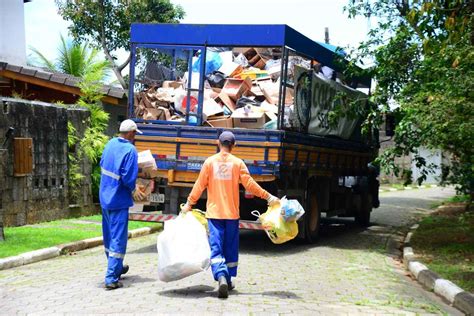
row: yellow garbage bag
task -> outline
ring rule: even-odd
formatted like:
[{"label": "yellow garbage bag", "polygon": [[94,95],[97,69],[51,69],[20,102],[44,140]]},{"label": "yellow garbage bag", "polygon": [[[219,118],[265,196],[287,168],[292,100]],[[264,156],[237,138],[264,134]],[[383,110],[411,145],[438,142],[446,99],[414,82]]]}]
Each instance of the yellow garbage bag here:
[{"label": "yellow garbage bag", "polygon": [[256,211],[252,212],[254,215],[258,216],[260,222],[263,228],[272,242],[276,244],[280,244],[288,241],[295,238],[298,234],[298,225],[296,221],[286,222],[283,218],[281,214],[281,207],[279,203],[275,204],[275,205],[268,207],[267,211],[263,214],[259,214]]},{"label": "yellow garbage bag", "polygon": [[[202,211],[198,209],[192,209],[191,213],[205,228],[207,233],[209,234],[208,223],[207,219],[205,216],[205,212]],[[181,208],[184,207],[184,203],[180,205]]]}]

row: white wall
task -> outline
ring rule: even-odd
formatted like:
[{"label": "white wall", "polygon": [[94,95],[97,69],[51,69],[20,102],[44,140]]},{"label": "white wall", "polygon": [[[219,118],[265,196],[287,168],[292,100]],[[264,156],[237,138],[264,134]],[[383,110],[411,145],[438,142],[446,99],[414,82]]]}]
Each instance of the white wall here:
[{"label": "white wall", "polygon": [[[426,160],[426,165],[435,164],[436,168],[433,173],[428,174],[425,183],[438,183],[440,179],[441,173],[441,164],[443,163],[443,159],[441,150],[433,151],[422,147],[418,149],[418,154]],[[421,174],[420,170],[415,166],[415,161],[412,161],[412,171],[413,173],[412,176],[414,182]]]},{"label": "white wall", "polygon": [[6,62],[22,66],[26,65],[26,52],[25,35],[24,12],[24,5],[23,0],[0,0],[0,61]]}]

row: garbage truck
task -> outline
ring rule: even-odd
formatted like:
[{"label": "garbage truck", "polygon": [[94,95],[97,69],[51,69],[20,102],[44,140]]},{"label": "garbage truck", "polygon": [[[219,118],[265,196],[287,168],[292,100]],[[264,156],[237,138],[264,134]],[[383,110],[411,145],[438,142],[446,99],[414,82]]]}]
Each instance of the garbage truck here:
[{"label": "garbage truck", "polygon": [[[154,165],[140,164],[139,177],[148,189],[146,203],[137,203],[130,212],[130,220],[153,221],[165,221],[176,216],[195,182],[205,159],[218,152],[217,138],[225,130],[233,131],[237,143],[232,153],[245,162],[253,178],[273,195],[298,200],[307,213],[298,221],[299,236],[312,243],[318,239],[322,217],[352,217],[362,226],[369,226],[371,210],[378,205],[378,191],[377,170],[372,164],[378,152],[378,134],[367,127],[363,128],[364,117],[373,105],[368,100],[371,77],[344,74],[347,64],[342,50],[328,44],[316,42],[286,25],[212,25],[182,24],[131,24],[131,54],[128,116],[136,122],[143,134],[136,136],[135,146],[139,152],[148,152],[153,157]],[[244,229],[261,229],[251,211],[265,212],[267,202],[254,197],[241,186],[240,195],[241,218],[240,227]],[[205,210],[206,194],[202,195],[197,207]]]}]

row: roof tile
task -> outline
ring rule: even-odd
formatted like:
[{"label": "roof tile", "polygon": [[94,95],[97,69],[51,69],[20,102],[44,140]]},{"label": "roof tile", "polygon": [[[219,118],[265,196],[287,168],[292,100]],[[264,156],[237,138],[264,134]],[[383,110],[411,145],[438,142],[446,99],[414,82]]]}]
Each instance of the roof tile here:
[{"label": "roof tile", "polygon": [[21,71],[22,67],[10,64],[7,64],[7,65],[6,69],[14,72],[19,72]]},{"label": "roof tile", "polygon": [[37,71],[37,70],[31,68],[27,68],[23,67],[20,72],[22,74],[30,76],[34,76]]},{"label": "roof tile", "polygon": [[47,80],[49,81],[52,75],[52,73],[49,73],[38,71],[35,75],[36,78]]},{"label": "roof tile", "polygon": [[123,98],[125,94],[125,90],[124,89],[112,87],[109,91],[108,95],[117,98]]},{"label": "roof tile", "polygon": [[50,79],[50,81],[55,82],[62,84],[64,84],[66,80],[67,76],[57,73],[53,73]]},{"label": "roof tile", "polygon": [[65,82],[64,84],[69,86],[76,87],[77,87],[79,82],[80,82],[80,79],[72,77],[68,77]]}]

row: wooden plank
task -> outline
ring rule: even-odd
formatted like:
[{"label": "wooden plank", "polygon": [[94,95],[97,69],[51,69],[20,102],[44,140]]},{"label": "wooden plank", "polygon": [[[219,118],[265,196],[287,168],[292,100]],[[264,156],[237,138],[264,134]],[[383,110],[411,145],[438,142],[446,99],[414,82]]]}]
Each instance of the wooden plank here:
[{"label": "wooden plank", "polygon": [[[173,143],[188,143],[202,145],[200,144],[211,145],[216,145],[216,140],[210,139],[187,138],[183,137],[175,137],[159,136],[137,135],[136,138],[137,141],[146,141],[149,143],[160,142],[158,141]],[[279,142],[261,142],[243,141],[239,140],[236,147],[240,145],[252,146],[265,147],[280,147],[281,143]]]},{"label": "wooden plank", "polygon": [[32,138],[14,138],[14,176],[23,176],[31,173],[33,168],[32,153]]}]

